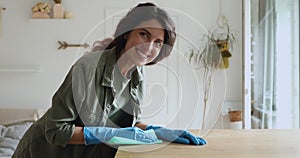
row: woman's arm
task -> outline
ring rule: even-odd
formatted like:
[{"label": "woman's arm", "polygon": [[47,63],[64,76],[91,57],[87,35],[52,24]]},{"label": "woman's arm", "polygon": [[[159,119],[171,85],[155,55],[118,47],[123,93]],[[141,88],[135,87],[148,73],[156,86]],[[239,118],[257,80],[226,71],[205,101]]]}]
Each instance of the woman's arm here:
[{"label": "woman's arm", "polygon": [[139,122],[135,124],[135,127],[137,127],[143,130],[145,130],[147,126],[148,125],[141,122]]},{"label": "woman's arm", "polygon": [[84,144],[84,138],[83,131],[83,127],[76,126],[73,134],[68,144]]}]

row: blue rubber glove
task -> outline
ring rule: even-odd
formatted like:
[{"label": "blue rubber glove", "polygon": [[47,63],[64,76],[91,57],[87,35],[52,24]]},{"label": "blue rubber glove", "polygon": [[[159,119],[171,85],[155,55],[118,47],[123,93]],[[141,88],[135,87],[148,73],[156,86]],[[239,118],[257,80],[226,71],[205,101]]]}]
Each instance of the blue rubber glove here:
[{"label": "blue rubber glove", "polygon": [[158,141],[158,139],[146,134],[144,131],[139,128],[135,127],[120,128],[100,127],[84,127],[83,131],[84,133],[84,140],[86,145],[103,143],[107,143],[112,137],[116,136],[143,142],[148,143],[152,143]]},{"label": "blue rubber glove", "polygon": [[146,128],[146,130],[152,129],[156,132],[155,133],[159,140],[160,139],[171,142],[183,144],[187,144],[202,145],[206,144],[206,142],[204,139],[194,135],[188,131],[184,130],[174,130],[165,128],[160,126],[148,125]]}]

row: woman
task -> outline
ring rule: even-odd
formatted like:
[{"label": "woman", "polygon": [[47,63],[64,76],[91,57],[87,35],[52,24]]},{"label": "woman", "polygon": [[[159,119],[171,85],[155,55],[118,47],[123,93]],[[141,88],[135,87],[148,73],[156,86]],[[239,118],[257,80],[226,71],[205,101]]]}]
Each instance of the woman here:
[{"label": "woman", "polygon": [[169,56],[175,41],[176,37],[174,24],[165,11],[150,3],[144,3],[138,5],[127,13],[118,25],[112,41],[101,51],[97,51],[86,54],[75,63],[62,84],[53,97],[52,103],[51,107],[42,118],[35,122],[25,134],[19,144],[13,156],[15,158],[64,157],[77,158],[90,157],[114,157],[117,149],[109,145],[110,139],[115,136],[131,139],[148,143],[154,143],[158,140],[144,132],[151,129],[154,130],[158,138],[166,141],[178,143],[201,145],[206,144],[205,140],[193,135],[187,131],[181,130],[173,130],[158,126],[143,124],[138,117],[140,113],[140,106],[143,94],[143,66],[154,64]]}]

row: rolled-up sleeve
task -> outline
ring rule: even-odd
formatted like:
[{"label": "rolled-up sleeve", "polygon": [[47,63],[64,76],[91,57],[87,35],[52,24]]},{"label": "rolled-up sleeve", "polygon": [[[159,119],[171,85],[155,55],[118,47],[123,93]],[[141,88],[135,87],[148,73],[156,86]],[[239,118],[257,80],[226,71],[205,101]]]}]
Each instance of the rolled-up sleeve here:
[{"label": "rolled-up sleeve", "polygon": [[71,69],[64,81],[63,83],[55,94],[52,99],[52,105],[51,107],[46,114],[45,129],[45,133],[47,141],[52,144],[63,146],[63,147],[67,145],[71,138],[74,132],[75,128],[74,119],[75,121],[78,116],[78,114],[75,106],[74,103],[72,92],[72,69]]}]

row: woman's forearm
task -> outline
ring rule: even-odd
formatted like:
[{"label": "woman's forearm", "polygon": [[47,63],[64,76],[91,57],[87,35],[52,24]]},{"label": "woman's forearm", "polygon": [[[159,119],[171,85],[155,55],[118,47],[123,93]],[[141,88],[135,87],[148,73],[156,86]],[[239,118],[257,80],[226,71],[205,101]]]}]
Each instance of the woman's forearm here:
[{"label": "woman's forearm", "polygon": [[143,130],[145,130],[147,126],[148,125],[143,123],[139,122],[135,124],[135,127],[137,127]]},{"label": "woman's forearm", "polygon": [[[84,144],[84,140],[83,127],[76,126],[75,129],[75,130],[68,144]],[[148,126],[146,124],[142,123],[138,122],[140,123],[135,124],[135,126],[142,129],[142,130],[146,130],[144,129]]]},{"label": "woman's forearm", "polygon": [[84,138],[83,131],[83,127],[76,126],[75,129],[75,130],[68,144],[84,144]]}]

